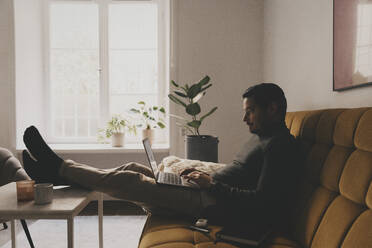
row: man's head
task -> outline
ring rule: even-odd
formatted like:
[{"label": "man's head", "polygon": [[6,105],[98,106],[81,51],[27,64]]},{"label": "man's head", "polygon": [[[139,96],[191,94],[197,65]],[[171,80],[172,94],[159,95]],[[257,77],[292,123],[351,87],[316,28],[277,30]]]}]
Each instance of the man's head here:
[{"label": "man's head", "polygon": [[268,129],[275,127],[275,125],[282,125],[284,121],[285,116],[287,107],[286,99],[283,91],[278,85],[271,83],[262,83],[251,87],[246,90],[243,95],[243,108],[245,112],[243,120],[249,126],[251,133],[262,134],[268,131]]}]

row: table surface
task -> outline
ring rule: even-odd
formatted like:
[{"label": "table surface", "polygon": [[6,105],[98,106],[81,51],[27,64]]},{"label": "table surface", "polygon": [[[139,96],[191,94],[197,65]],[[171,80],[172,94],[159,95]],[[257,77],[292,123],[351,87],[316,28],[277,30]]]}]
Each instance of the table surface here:
[{"label": "table surface", "polygon": [[95,197],[96,192],[79,188],[67,187],[56,189],[53,192],[53,200],[51,204],[39,205],[34,204],[34,201],[17,201],[16,190],[16,183],[13,182],[0,187],[0,219],[64,219],[74,217]]}]

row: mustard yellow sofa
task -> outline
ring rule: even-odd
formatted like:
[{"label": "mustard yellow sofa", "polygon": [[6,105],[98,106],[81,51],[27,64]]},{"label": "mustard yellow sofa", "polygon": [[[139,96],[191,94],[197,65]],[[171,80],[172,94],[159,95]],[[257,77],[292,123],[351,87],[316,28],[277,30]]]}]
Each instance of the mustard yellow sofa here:
[{"label": "mustard yellow sofa", "polygon": [[[366,248],[372,248],[372,126],[372,108],[356,108],[354,109],[331,109],[311,111],[292,112],[287,114],[286,123],[292,134],[298,138],[305,152],[304,177],[292,216],[288,220],[290,231],[277,230],[268,238],[263,247],[279,248],[312,247],[316,248],[320,247],[329,248],[335,247]],[[190,220],[179,217],[167,217],[154,215],[149,217],[143,231],[139,246],[141,248],[176,248],[237,247],[226,243],[218,242],[214,245],[215,233],[222,228],[213,225],[211,234],[207,235],[189,230]]]}]

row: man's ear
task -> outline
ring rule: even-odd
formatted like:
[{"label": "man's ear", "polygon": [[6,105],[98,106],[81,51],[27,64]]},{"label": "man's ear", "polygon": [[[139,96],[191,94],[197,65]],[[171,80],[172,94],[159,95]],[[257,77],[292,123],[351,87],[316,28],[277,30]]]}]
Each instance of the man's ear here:
[{"label": "man's ear", "polygon": [[269,115],[273,116],[277,114],[278,112],[278,108],[279,110],[278,104],[275,102],[271,102],[268,107],[267,110]]}]

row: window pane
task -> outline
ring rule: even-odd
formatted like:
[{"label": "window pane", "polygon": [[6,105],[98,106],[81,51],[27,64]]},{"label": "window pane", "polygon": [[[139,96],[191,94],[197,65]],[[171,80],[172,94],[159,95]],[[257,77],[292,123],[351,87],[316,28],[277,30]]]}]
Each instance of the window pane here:
[{"label": "window pane", "polygon": [[111,94],[126,93],[140,93],[147,94],[151,93],[155,94],[157,91],[157,55],[155,51],[148,51],[144,50],[140,51],[126,50],[115,50],[111,51],[110,62],[111,69],[110,72]]},{"label": "window pane", "polygon": [[[65,137],[76,138],[95,138],[97,124],[91,125],[89,119],[99,119],[99,76],[98,72],[99,64],[99,46],[98,23],[98,5],[91,3],[67,2],[53,2],[50,8],[50,75],[51,95],[52,137],[57,139]],[[90,129],[95,127],[95,131]]]},{"label": "window pane", "polygon": [[152,3],[132,3],[111,4],[109,7],[109,24],[110,40],[109,38],[110,49],[157,49],[157,5]]},{"label": "window pane", "polygon": [[110,99],[110,114],[126,114],[128,109],[135,106],[138,101],[142,100],[149,104],[157,104],[158,88],[158,34],[157,5],[152,3],[118,3],[109,5],[109,55]]}]

